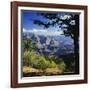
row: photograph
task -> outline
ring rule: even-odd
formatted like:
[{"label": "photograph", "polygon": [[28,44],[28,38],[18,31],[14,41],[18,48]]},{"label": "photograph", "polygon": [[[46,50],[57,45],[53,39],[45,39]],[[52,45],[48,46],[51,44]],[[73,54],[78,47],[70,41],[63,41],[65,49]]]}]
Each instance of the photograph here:
[{"label": "photograph", "polygon": [[21,15],[21,20],[22,26],[21,24],[22,30],[22,39],[21,48],[22,62],[22,71],[23,77],[41,76],[56,75],[66,75],[75,74],[79,74],[79,19],[80,13],[66,12],[48,12],[42,11],[22,10]]}]

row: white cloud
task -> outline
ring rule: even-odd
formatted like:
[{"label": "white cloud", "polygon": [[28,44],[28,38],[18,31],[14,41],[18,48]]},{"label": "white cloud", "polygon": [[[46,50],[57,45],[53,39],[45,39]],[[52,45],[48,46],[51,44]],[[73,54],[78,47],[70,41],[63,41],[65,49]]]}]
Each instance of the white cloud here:
[{"label": "white cloud", "polygon": [[53,30],[49,29],[47,30],[45,29],[41,30],[35,29],[31,30],[27,30],[23,28],[23,32],[26,33],[33,33],[37,35],[52,36],[58,36],[62,34],[63,32],[60,30]]},{"label": "white cloud", "polygon": [[75,25],[75,20],[71,20],[70,24],[73,25]]},{"label": "white cloud", "polygon": [[59,17],[64,20],[66,19],[70,19],[72,17],[69,15],[66,15]]},{"label": "white cloud", "polygon": [[63,23],[62,27],[68,27],[68,25],[64,24]]}]

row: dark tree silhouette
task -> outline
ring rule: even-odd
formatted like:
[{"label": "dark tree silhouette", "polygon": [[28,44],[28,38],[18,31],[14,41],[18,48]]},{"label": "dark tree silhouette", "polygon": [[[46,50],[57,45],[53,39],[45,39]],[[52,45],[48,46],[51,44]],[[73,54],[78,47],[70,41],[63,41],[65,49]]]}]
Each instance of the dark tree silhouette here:
[{"label": "dark tree silhouette", "polygon": [[47,19],[45,20],[34,20],[34,24],[36,24],[40,26],[43,26],[45,28],[49,28],[50,26],[53,27],[59,27],[57,29],[61,28],[63,31],[63,35],[68,36],[70,36],[73,40],[74,44],[74,48],[75,60],[75,73],[78,74],[79,72],[79,14],[77,13],[64,13],[64,12],[60,14],[61,13],[56,13],[50,12],[52,13],[48,12],[44,12],[46,13],[37,13],[37,14],[42,16],[44,19]]}]

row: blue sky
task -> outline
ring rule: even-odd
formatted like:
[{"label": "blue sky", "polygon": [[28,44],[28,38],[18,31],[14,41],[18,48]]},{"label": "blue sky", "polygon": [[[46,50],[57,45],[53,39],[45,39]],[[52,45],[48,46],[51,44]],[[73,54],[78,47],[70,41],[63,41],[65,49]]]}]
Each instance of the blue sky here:
[{"label": "blue sky", "polygon": [[37,19],[38,20],[45,20],[42,16],[38,16],[36,11],[22,11],[22,20],[23,24],[22,22],[23,29],[24,28],[28,30],[32,30],[34,28],[39,29],[43,29],[43,27],[41,28],[40,26],[33,24],[33,20]]},{"label": "blue sky", "polygon": [[[51,27],[47,29],[44,29],[42,25],[42,27],[37,25],[33,23],[33,20],[38,20],[45,21],[46,19],[39,15],[36,14],[41,12],[39,11],[29,11],[31,10],[27,11],[25,10],[23,11],[22,12],[22,16],[21,14],[22,18],[22,28],[24,33],[33,33],[38,35],[49,36],[61,36],[61,34],[63,34],[63,30],[62,29],[57,27],[58,28],[54,27]],[[61,13],[59,14],[62,19],[70,18],[70,15],[68,15],[64,13]],[[74,41],[69,37],[67,37],[67,38],[63,35],[62,36],[64,41],[65,39],[66,38],[67,42],[71,43]],[[64,23],[63,25],[65,26]],[[73,24],[75,24],[74,22]]]},{"label": "blue sky", "polygon": [[[36,14],[41,12],[39,11],[29,11],[31,10],[27,11],[26,10],[22,11],[22,16],[21,14],[22,18],[21,21],[22,19],[22,28],[24,33],[33,33],[38,35],[49,36],[59,36],[63,38],[62,40],[66,42],[65,43],[71,44],[70,43],[72,44],[73,43],[73,39],[72,41],[71,37],[65,37],[64,35],[60,35],[63,34],[63,30],[61,28],[57,27],[58,28],[54,27],[51,27],[47,29],[43,28],[43,25],[42,27],[37,25],[33,23],[33,20],[39,20],[43,21],[47,20],[40,15],[38,15]],[[70,18],[70,15],[69,15],[65,13],[61,13],[59,14],[62,19]],[[75,23],[73,20],[71,23],[73,22],[74,25]],[[65,24],[62,25],[65,26]]]},{"label": "blue sky", "polygon": [[[60,35],[64,32],[63,31],[60,27],[56,26],[58,27],[51,27],[47,29],[43,29],[45,28],[43,26],[39,26],[33,23],[33,20],[39,20],[44,21],[48,20],[46,19],[42,16],[37,14],[37,13],[41,13],[41,11],[35,11],[27,10],[23,10],[22,13],[22,24],[23,32],[33,33],[37,34],[41,35],[39,34],[46,35]],[[64,15],[67,13],[62,12],[64,13],[57,14],[63,19],[70,18],[70,15]],[[64,24],[63,24],[63,26],[68,26]]]}]

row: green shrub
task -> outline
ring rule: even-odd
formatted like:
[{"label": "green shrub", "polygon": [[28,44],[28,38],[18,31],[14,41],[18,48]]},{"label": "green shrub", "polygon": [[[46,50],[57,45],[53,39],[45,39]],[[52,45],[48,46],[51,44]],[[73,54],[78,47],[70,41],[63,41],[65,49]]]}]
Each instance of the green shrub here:
[{"label": "green shrub", "polygon": [[48,67],[48,63],[44,56],[42,56],[34,51],[31,51],[30,56],[31,54],[31,64],[34,68],[41,69],[46,69]]},{"label": "green shrub", "polygon": [[65,71],[66,67],[66,65],[62,59],[58,65],[58,68],[63,71]]},{"label": "green shrub", "polygon": [[31,65],[30,64],[30,59],[31,59],[30,55],[30,51],[25,51],[23,57],[23,64],[27,66]]},{"label": "green shrub", "polygon": [[57,65],[56,64],[53,60],[52,61],[48,61],[48,68],[56,68]]},{"label": "green shrub", "polygon": [[24,65],[30,66],[29,65],[35,68],[45,70],[43,69],[50,68],[55,68],[57,66],[55,62],[52,60],[48,60],[42,55],[41,55],[35,51],[34,50],[30,51],[25,51],[24,54]]},{"label": "green shrub", "polygon": [[[38,63],[34,63],[34,67],[38,69],[42,69],[43,70],[47,68],[48,66],[48,62],[43,58],[41,59],[40,59],[36,62]],[[40,58],[41,58],[41,57],[40,56]]]}]

